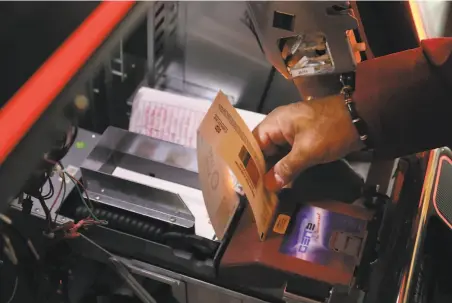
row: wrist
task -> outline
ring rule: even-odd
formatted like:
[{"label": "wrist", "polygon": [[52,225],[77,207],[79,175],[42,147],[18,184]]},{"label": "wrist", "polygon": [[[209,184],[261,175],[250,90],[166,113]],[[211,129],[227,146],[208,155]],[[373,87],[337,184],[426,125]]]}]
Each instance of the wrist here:
[{"label": "wrist", "polygon": [[[350,118],[353,124],[355,129],[359,136],[359,140],[361,141],[363,148],[367,147],[368,149],[370,140],[369,137],[367,123],[362,118],[357,111],[355,103],[352,96],[354,89],[354,77],[348,77],[341,77],[342,82],[344,86],[341,91],[341,94]],[[343,80],[348,79],[349,81]]]},{"label": "wrist", "polygon": [[344,140],[348,143],[349,148],[349,152],[354,152],[362,150],[366,148],[365,143],[360,139],[360,135],[351,118],[351,116],[344,101],[344,97],[341,95],[336,95],[332,97],[336,113],[338,120],[341,121],[339,124],[342,129],[343,127],[343,133],[345,136]]}]

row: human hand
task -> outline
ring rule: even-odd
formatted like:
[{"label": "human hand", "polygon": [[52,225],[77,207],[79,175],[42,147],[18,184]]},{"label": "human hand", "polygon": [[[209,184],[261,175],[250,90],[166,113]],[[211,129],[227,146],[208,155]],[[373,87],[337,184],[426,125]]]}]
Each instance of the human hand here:
[{"label": "human hand", "polygon": [[265,156],[275,156],[285,148],[290,148],[290,152],[277,162],[267,173],[264,181],[267,188],[272,191],[277,191],[294,179],[300,172],[314,165],[328,163],[339,159],[354,151],[361,150],[364,146],[347,110],[342,96],[332,96],[326,98],[295,103],[277,108],[268,115],[253,131],[255,137]]}]

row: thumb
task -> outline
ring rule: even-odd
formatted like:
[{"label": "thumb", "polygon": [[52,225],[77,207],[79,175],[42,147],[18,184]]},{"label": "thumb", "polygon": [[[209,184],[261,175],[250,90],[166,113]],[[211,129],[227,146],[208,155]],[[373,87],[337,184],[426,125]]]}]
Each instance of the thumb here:
[{"label": "thumb", "polygon": [[298,153],[293,148],[291,151],[271,168],[264,178],[264,183],[266,188],[271,191],[278,191],[282,189],[285,185],[289,183],[302,171],[308,167],[308,163],[307,159]]}]

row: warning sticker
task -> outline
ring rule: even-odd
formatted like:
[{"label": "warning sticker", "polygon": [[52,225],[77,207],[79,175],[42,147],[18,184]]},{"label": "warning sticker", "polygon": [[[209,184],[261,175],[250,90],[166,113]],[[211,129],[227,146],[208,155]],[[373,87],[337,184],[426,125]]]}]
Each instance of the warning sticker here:
[{"label": "warning sticker", "polygon": [[277,218],[277,219],[274,225],[273,230],[276,233],[281,234],[285,234],[286,231],[290,221],[290,216],[284,214],[280,214]]}]

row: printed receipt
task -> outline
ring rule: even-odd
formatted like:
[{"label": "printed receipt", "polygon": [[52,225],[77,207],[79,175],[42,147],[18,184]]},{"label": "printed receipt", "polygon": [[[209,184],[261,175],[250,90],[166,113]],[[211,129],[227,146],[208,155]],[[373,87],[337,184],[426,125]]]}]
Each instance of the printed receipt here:
[{"label": "printed receipt", "polygon": [[218,239],[222,238],[238,205],[238,197],[233,188],[233,180],[228,172],[228,168],[232,171],[241,185],[251,206],[260,239],[264,240],[271,224],[277,203],[276,195],[267,191],[264,186],[263,179],[265,172],[265,161],[261,151],[251,132],[236,110],[230,103],[226,96],[220,91],[201,123],[198,130],[197,143],[198,168],[205,204]]}]

